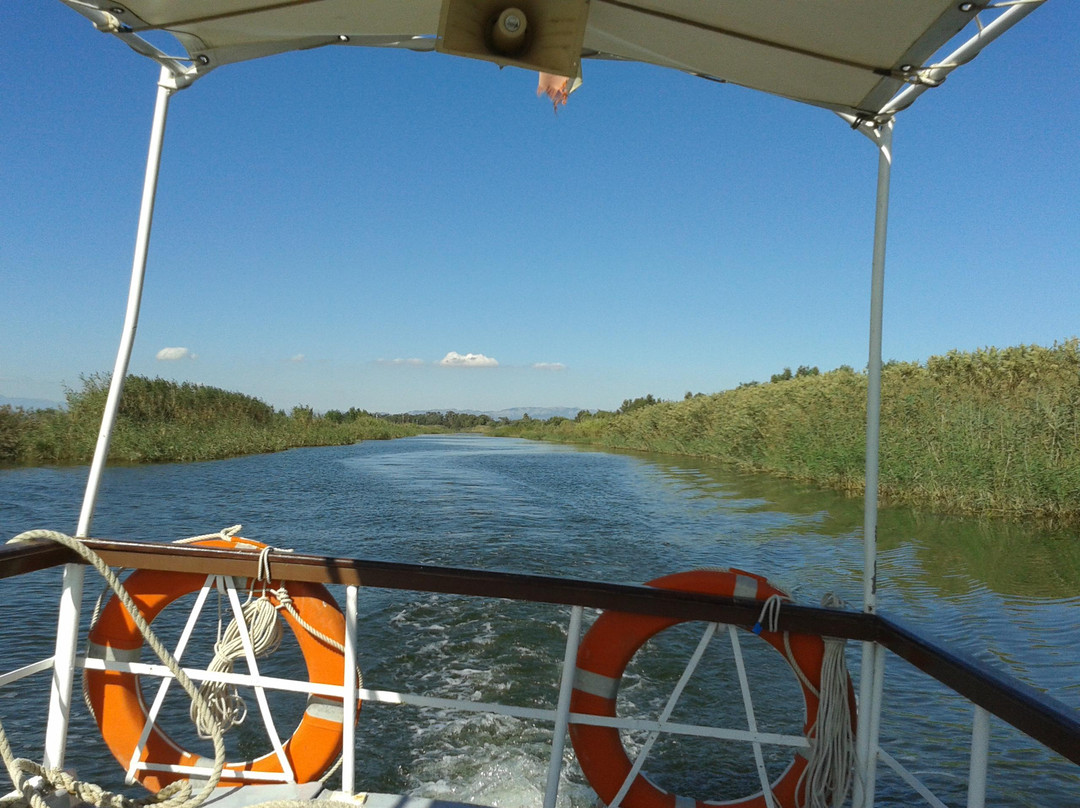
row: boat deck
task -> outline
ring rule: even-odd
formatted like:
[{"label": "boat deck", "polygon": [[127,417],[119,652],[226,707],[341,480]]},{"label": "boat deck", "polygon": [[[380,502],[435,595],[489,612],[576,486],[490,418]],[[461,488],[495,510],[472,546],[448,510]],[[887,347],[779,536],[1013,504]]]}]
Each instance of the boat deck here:
[{"label": "boat deck", "polygon": [[326,788],[319,781],[302,784],[284,784],[252,785],[230,788],[220,788],[202,805],[215,808],[244,808],[273,802],[292,801],[313,802],[328,801],[352,804],[366,808],[478,808],[474,804],[374,792],[362,792],[352,795]]}]

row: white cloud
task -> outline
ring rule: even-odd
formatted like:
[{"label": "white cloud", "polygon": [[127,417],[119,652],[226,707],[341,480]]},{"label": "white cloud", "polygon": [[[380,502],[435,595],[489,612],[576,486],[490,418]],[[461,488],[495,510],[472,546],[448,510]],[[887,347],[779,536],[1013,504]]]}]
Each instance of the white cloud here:
[{"label": "white cloud", "polygon": [[192,359],[197,358],[185,347],[167,347],[160,350],[156,355],[156,359],[160,361],[176,361],[190,358]]},{"label": "white cloud", "polygon": [[440,365],[450,367],[495,367],[499,365],[496,359],[480,354],[469,353],[464,355],[451,351],[439,362]]},{"label": "white cloud", "polygon": [[531,366],[533,369],[547,371],[562,371],[566,369],[566,365],[562,363],[538,362]]},{"label": "white cloud", "polygon": [[289,362],[299,363],[305,361],[305,356],[303,353],[299,353],[289,358]]},{"label": "white cloud", "polygon": [[398,366],[402,365],[413,366],[420,366],[425,364],[424,360],[417,358],[397,358],[393,359],[380,359],[376,360],[376,363],[381,365]]}]

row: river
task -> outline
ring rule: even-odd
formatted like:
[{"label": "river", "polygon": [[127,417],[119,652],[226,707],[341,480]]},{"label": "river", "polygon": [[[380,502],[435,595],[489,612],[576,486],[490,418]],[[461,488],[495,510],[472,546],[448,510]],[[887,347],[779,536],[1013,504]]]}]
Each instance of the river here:
[{"label": "river", "polygon": [[[599,452],[519,440],[455,434],[303,450],[205,463],[114,468],[106,473],[93,531],[95,537],[166,541],[243,524],[243,536],[303,552],[636,582],[696,567],[733,567],[761,573],[810,605],[832,592],[856,606],[861,602],[862,501],[788,482],[731,473],[694,460]],[[884,508],[879,523],[881,608],[1041,689],[1070,707],[1080,709],[1080,549],[1073,533],[1000,522],[943,517],[901,508]],[[361,657],[365,686],[495,701],[512,691],[522,704],[547,703],[553,696],[568,611],[433,595],[361,591]],[[540,804],[550,731],[515,719],[365,704],[358,729],[360,788],[435,797],[468,798],[506,808]],[[888,660],[882,744],[913,770],[949,805],[964,805],[971,708],[895,657]],[[988,805],[1053,807],[1080,805],[1078,769],[994,719]],[[0,470],[0,530],[6,538],[35,526],[73,531],[86,468]],[[50,570],[5,585],[0,630],[13,665],[49,654],[57,576]],[[755,790],[752,768],[683,742],[680,765],[669,747],[656,749],[647,768],[680,793],[727,799]],[[42,698],[42,676],[0,690],[0,714],[21,755],[40,755],[41,721],[23,708],[26,698]],[[71,763],[106,784],[119,772],[101,748],[91,719],[75,717]],[[764,719],[782,723],[795,690],[782,661],[779,671],[765,671]],[[648,689],[653,673],[643,666],[619,693],[628,709],[653,709],[659,697]],[[879,804],[908,806],[917,800],[896,775],[879,766]],[[576,767],[570,766],[559,797],[564,808],[588,808],[593,798]],[[709,705],[729,698],[702,685]],[[859,649],[849,645],[848,664],[857,672]],[[679,637],[672,629],[672,647],[694,641]]]}]

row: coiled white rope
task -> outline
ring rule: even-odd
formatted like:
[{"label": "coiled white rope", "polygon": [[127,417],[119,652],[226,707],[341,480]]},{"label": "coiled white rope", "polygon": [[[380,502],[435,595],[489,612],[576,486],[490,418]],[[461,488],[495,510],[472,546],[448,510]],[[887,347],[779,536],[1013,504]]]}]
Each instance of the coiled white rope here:
[{"label": "coiled white rope", "polygon": [[[783,639],[786,656],[790,666],[803,686],[818,698],[818,710],[808,734],[810,746],[807,765],[797,783],[796,794],[806,796],[799,804],[803,808],[839,808],[844,802],[851,787],[855,758],[855,747],[848,693],[848,675],[845,656],[845,639],[824,637],[824,651],[819,688],[815,687],[802,670],[795,659],[788,633],[784,632]],[[777,632],[782,597],[775,594],[766,599],[753,632],[759,633],[764,629],[773,633]],[[822,600],[823,607],[841,607],[844,601],[829,592]]]},{"label": "coiled white rope", "polygon": [[[193,796],[190,781],[177,781],[148,798],[134,799],[107,791],[94,784],[79,781],[63,770],[45,767],[32,761],[15,757],[0,722],[0,753],[16,792],[15,798],[5,798],[4,805],[28,805],[34,808],[49,808],[43,795],[47,791],[71,793],[80,801],[103,808],[139,808],[150,805],[166,808],[196,808],[214,791],[220,779],[225,761],[223,734],[219,727],[210,734],[214,749],[214,765],[209,778],[198,793]],[[200,716],[205,714],[208,728],[212,723],[212,715],[205,700],[170,652],[158,639],[116,576],[100,557],[76,539],[56,531],[34,530],[18,535],[7,543],[23,543],[39,540],[48,540],[70,549],[95,568],[113,590],[129,614],[150,648],[197,706]]]},{"label": "coiled white rope", "polygon": [[[261,597],[254,598],[254,580],[248,599],[240,608],[255,658],[261,658],[271,655],[280,647],[283,633],[276,609],[267,597],[265,583]],[[209,705],[214,717],[213,725],[204,721],[193,703],[189,713],[200,737],[207,738],[214,724],[219,725],[226,732],[246,719],[247,707],[236,686],[220,681],[204,681],[199,690]],[[206,668],[211,673],[233,673],[235,661],[245,656],[245,648],[238,622],[235,616],[222,632],[219,601],[218,635],[214,647],[214,656]],[[239,524],[221,531],[219,534],[194,537],[176,542],[186,544],[220,536],[225,539],[233,538],[241,528]],[[270,548],[266,546],[260,553],[258,565],[258,579],[263,580],[264,567],[269,575],[267,556]]]},{"label": "coiled white rope", "polygon": [[[846,640],[839,638],[823,637],[825,647],[821,675],[817,716],[808,735],[810,745],[809,762],[800,779],[796,792],[806,794],[805,808],[841,808],[851,787],[855,761],[855,743],[849,697],[849,680],[845,656]],[[822,598],[822,607],[833,608],[844,606],[843,601],[831,592]]]},{"label": "coiled white rope", "polygon": [[[305,620],[296,609],[285,584],[273,590],[270,560],[270,552],[293,552],[267,546],[262,548],[259,555],[257,577],[252,579],[248,600],[240,607],[255,658],[263,658],[277,651],[283,639],[283,627],[277,611],[284,610],[308,633],[326,645],[344,654],[344,647],[342,643],[320,631]],[[194,702],[189,714],[201,737],[207,738],[215,725],[226,731],[244,722],[247,714],[246,704],[235,686],[223,682],[205,681],[200,687],[200,692],[208,703],[214,719],[207,723],[206,716],[200,715]],[[235,617],[223,632],[219,620],[218,638],[214,646],[214,656],[206,669],[212,673],[232,673],[235,661],[244,657],[245,650],[238,622]],[[242,528],[239,524],[218,533],[185,540],[179,543],[188,543],[216,537],[231,538]],[[357,667],[358,686],[363,687],[362,674]],[[261,585],[261,593],[256,598],[255,591]]]},{"label": "coiled white rope", "polygon": [[[203,681],[199,691],[210,708],[210,715],[203,715],[194,701],[188,712],[201,738],[209,738],[217,726],[226,731],[244,722],[248,709],[236,686],[224,681]],[[243,603],[241,610],[255,657],[262,658],[271,655],[281,646],[283,630],[275,607],[266,596]],[[235,661],[244,657],[245,649],[237,619],[234,617],[225,630],[221,631],[220,621],[218,637],[214,645],[214,655],[206,670],[212,673],[233,673]]]}]

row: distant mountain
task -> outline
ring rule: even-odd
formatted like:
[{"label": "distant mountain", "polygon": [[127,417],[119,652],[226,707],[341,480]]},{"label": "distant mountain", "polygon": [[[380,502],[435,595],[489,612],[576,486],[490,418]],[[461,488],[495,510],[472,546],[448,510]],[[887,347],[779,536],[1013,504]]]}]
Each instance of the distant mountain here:
[{"label": "distant mountain", "polygon": [[539,420],[546,420],[553,417],[561,417],[572,419],[584,408],[550,407],[517,407],[496,411],[491,411],[484,413],[495,419],[506,417],[510,420],[519,420],[527,414],[531,418]]},{"label": "distant mountain", "polygon": [[409,415],[421,415],[427,412],[454,412],[471,415],[486,415],[494,419],[506,418],[512,421],[522,419],[526,414],[531,418],[539,420],[546,420],[553,417],[561,417],[572,419],[584,408],[556,407],[515,407],[496,411],[442,409],[422,410],[410,411]]},{"label": "distant mountain", "polygon": [[42,399],[20,398],[9,397],[0,395],[0,407],[7,406],[29,410],[40,409],[58,409],[64,407],[61,403]]}]

